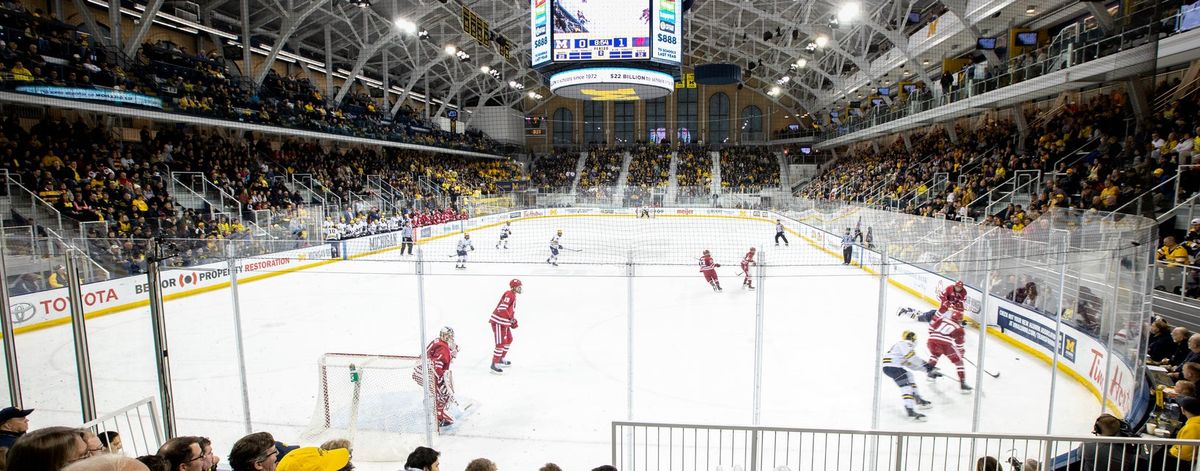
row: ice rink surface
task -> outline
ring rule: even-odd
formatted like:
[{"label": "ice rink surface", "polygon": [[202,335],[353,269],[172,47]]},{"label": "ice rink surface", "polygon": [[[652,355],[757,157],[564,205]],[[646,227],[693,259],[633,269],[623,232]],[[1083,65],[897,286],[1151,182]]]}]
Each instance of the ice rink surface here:
[{"label": "ice rink surface", "polygon": [[[872,415],[880,279],[794,238],[788,247],[774,247],[772,224],[730,219],[684,218],[559,217],[515,222],[509,250],[495,249],[498,226],[471,232],[476,249],[466,270],[454,270],[452,254],[457,238],[440,239],[420,246],[429,262],[424,282],[428,339],[443,325],[453,326],[461,352],[452,364],[458,395],[474,402],[474,413],[460,422],[453,434],[436,437],[443,470],[463,469],[472,458],[489,457],[503,470],[534,469],[549,461],[570,469],[587,469],[610,462],[610,421],[626,419],[704,424],[750,424],[752,416],[756,292],[741,289],[738,262],[750,246],[760,246],[765,259],[761,425],[808,428],[868,429]],[[340,261],[238,286],[253,430],[272,432],[280,441],[291,442],[310,424],[316,402],[318,357],[326,351],[419,356],[421,350],[415,258],[390,251],[351,261]],[[211,437],[223,459],[233,442],[244,433],[231,290],[222,289],[166,302],[166,317],[179,433]],[[87,322],[97,401],[101,414],[157,393],[149,312],[144,308],[93,318]],[[1049,365],[990,336],[984,367],[1002,373],[999,379],[984,378],[980,416],[983,431],[998,433],[1046,433],[1051,373]],[[18,335],[17,346],[26,406],[38,409],[31,417],[31,427],[79,424],[79,401],[69,325]],[[974,396],[960,394],[957,382],[947,377],[931,384],[917,373],[917,388],[934,404],[925,423],[905,419],[898,388],[884,376],[879,402],[880,429],[919,431],[970,431]],[[487,319],[511,277],[525,282],[515,310],[520,323],[508,358],[514,363],[502,376],[489,373],[493,340]],[[1100,410],[1097,399],[1072,378],[1059,375],[1053,433],[1086,435]],[[907,329],[918,332],[922,356],[927,326],[894,315],[901,306],[930,307],[898,288],[886,288],[885,349]],[[697,272],[696,259],[704,249],[713,250],[725,292],[714,293]],[[562,228],[564,250],[558,268],[546,264],[547,241]],[[355,463],[362,470],[400,469],[402,464]],[[968,329],[966,355],[974,360],[979,338]],[[635,261],[631,303],[626,261]],[[944,358],[938,366],[951,377],[955,368]],[[976,371],[968,365],[967,378],[974,385]],[[395,381],[411,381],[405,371]]]}]

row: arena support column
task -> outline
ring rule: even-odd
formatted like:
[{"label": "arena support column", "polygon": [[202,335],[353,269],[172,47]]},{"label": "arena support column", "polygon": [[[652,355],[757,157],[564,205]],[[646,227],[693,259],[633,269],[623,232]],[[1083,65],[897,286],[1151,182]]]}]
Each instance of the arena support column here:
[{"label": "arena support column", "polygon": [[236,245],[234,241],[227,241],[228,253],[227,265],[230,278],[230,290],[234,323],[236,355],[237,355],[239,379],[240,383],[244,428],[246,434],[252,433],[252,425],[244,349],[244,339],[240,309],[240,304],[238,282],[238,273],[240,266],[236,257]]},{"label": "arena support column", "polygon": [[[979,432],[980,425],[983,389],[983,378],[986,373],[985,367],[988,318],[990,299],[991,295],[990,290],[992,276],[995,265],[993,261],[993,239],[985,239],[985,267],[982,279],[984,280],[981,287],[982,297],[977,321],[979,324],[978,345],[976,360],[975,394],[973,396],[973,400],[971,431],[975,434]],[[971,462],[975,462],[973,456]]]},{"label": "arena support column", "polygon": [[76,262],[77,254],[73,248],[60,241],[63,246],[65,254],[65,266],[67,273],[69,305],[75,353],[76,371],[78,377],[81,403],[82,419],[85,423],[94,420],[97,415],[95,405],[94,389],[88,345],[81,286],[82,282]]},{"label": "arena support column", "polygon": [[887,303],[887,297],[889,274],[889,265],[886,244],[880,250],[879,280],[875,354],[874,382],[871,415],[871,430],[877,430],[879,425],[879,411],[882,382],[882,357],[885,346],[884,333],[886,329]]},{"label": "arena support column", "polygon": [[418,347],[421,354],[422,371],[424,375],[423,382],[425,390],[422,404],[424,408],[426,445],[432,448],[434,427],[433,420],[435,406],[433,399],[433,386],[429,372],[429,361],[425,346],[428,345],[426,326],[426,308],[424,279],[425,267],[422,247],[418,246],[416,255],[415,270],[417,285],[417,293],[419,320],[419,329],[420,343]]},{"label": "arena support column", "polygon": [[[6,366],[7,383],[12,407],[23,408],[23,402],[21,396],[20,378],[18,364],[16,356],[11,307],[10,293],[8,287],[8,283],[0,283],[0,332],[2,336]],[[5,253],[7,249],[5,237],[0,236],[0,280],[7,280]]]},{"label": "arena support column", "polygon": [[[1055,317],[1056,319],[1053,355],[1052,360],[1050,393],[1049,395],[1046,433],[1051,434],[1053,422],[1054,404],[1056,393],[1059,363],[1060,359],[1058,344],[1061,340],[1062,319],[1065,308],[1064,303],[1065,278],[1068,262],[1068,251],[1070,243],[1070,231],[1063,229],[1051,229],[1050,243],[1046,246],[1048,251],[1058,248],[1060,260],[1058,269],[1060,273],[1059,282],[1059,296],[1058,309]],[[1059,244],[1053,243],[1053,234],[1061,234],[1062,239]],[[1103,400],[1100,405],[1103,409]]]},{"label": "arena support column", "polygon": [[634,334],[635,330],[634,321],[634,278],[635,274],[634,255],[631,249],[627,255],[626,267],[627,287],[627,332],[628,337],[627,342],[627,420],[633,421],[634,393]]},{"label": "arena support column", "polygon": [[151,239],[149,243],[148,252],[153,255],[147,259],[148,294],[155,351],[156,370],[158,376],[159,390],[165,439],[174,438],[177,430],[176,425],[173,401],[173,393],[167,345],[167,335],[164,314],[161,273],[159,264],[163,259],[161,239]]},{"label": "arena support column", "polygon": [[[754,349],[754,374],[752,416],[752,425],[760,425],[762,393],[763,346],[764,338],[764,317],[765,311],[764,304],[766,252],[760,246],[757,252],[759,258],[755,264],[758,286],[756,290],[755,342]],[[752,453],[752,457],[757,456]]]}]

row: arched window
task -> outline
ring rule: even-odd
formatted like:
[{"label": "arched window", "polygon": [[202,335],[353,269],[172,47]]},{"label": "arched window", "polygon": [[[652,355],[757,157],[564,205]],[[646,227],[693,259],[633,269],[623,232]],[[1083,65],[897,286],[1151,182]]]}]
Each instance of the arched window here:
[{"label": "arched window", "polygon": [[589,145],[607,145],[605,131],[604,115],[606,102],[602,101],[587,101],[583,103],[584,111],[584,144]]},{"label": "arched window", "polygon": [[759,141],[764,140],[763,129],[763,118],[761,110],[756,106],[753,105],[743,108],[739,122],[739,127],[742,142]]},{"label": "arched window", "polygon": [[728,95],[722,92],[718,92],[710,96],[708,107],[708,127],[709,143],[718,145],[729,141],[730,133],[730,108]]},{"label": "arched window", "polygon": [[648,137],[648,142],[657,144],[667,138],[668,140],[666,118],[666,96],[645,101],[645,121]]},{"label": "arched window", "polygon": [[613,101],[614,111],[614,130],[615,144],[619,146],[626,145],[631,145],[635,139],[635,102],[631,101]]},{"label": "arched window", "polygon": [[698,111],[698,89],[692,88],[684,88],[676,93],[677,99],[677,109],[676,114],[677,136],[679,142],[685,143],[689,143],[693,141],[697,133]]},{"label": "arched window", "polygon": [[570,146],[574,144],[573,112],[566,108],[559,108],[552,114],[553,140],[553,145],[558,146]]}]

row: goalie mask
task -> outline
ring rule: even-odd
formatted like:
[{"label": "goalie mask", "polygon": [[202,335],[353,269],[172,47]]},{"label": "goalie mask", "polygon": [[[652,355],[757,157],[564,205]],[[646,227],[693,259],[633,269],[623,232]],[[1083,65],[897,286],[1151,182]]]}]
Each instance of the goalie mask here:
[{"label": "goalie mask", "polygon": [[451,358],[456,358],[459,350],[454,340],[454,330],[448,326],[444,326],[439,333],[439,339],[445,342],[449,346],[451,354]]}]

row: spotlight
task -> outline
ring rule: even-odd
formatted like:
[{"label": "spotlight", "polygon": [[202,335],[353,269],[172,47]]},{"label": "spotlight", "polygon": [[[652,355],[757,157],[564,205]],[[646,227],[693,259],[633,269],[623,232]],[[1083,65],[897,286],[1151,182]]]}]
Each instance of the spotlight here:
[{"label": "spotlight", "polygon": [[486,65],[484,65],[480,67],[480,71],[484,73],[489,73],[492,71],[490,67]]},{"label": "spotlight", "polygon": [[456,47],[452,44],[445,46],[445,53],[451,55],[455,55],[458,51]]},{"label": "spotlight", "polygon": [[805,68],[807,64],[807,59],[803,58],[801,58],[796,61],[795,66],[798,68]]},{"label": "spotlight", "polygon": [[417,37],[423,40],[428,40],[430,39],[428,31],[424,29],[422,29],[417,32]]},{"label": "spotlight", "polygon": [[828,36],[822,34],[815,38],[815,43],[816,47],[820,48],[824,48],[828,44],[829,40]]},{"label": "spotlight", "polygon": [[781,89],[777,86],[773,86],[767,93],[771,96],[776,96],[780,94]]},{"label": "spotlight", "polygon": [[1036,15],[1036,6],[1034,5],[1030,5],[1026,8],[1025,12],[1027,16],[1032,16]]},{"label": "spotlight", "polygon": [[367,8],[371,6],[371,0],[349,0],[349,4],[361,8]]},{"label": "spotlight", "polygon": [[416,26],[413,22],[403,18],[398,18],[394,20],[395,27],[399,30],[407,34],[412,34],[416,30]]},{"label": "spotlight", "polygon": [[860,5],[856,2],[848,2],[839,9],[835,18],[841,22],[850,22],[857,18],[860,12]]}]

